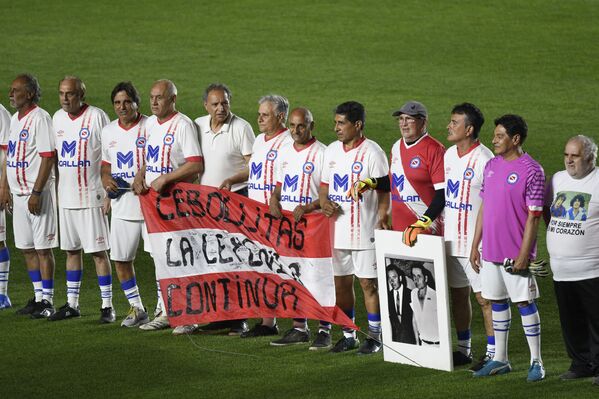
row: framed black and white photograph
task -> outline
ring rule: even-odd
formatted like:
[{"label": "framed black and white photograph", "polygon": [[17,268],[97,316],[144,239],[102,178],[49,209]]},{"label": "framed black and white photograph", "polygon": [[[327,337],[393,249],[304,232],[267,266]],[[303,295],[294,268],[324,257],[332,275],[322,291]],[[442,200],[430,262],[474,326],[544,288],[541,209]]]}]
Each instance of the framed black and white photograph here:
[{"label": "framed black and white photograph", "polygon": [[452,360],[448,294],[444,243],[440,236],[418,235],[418,241],[413,248],[402,244],[402,232],[377,230],[375,236],[376,244],[378,279],[383,335],[385,361],[395,362],[449,371],[453,369]]}]

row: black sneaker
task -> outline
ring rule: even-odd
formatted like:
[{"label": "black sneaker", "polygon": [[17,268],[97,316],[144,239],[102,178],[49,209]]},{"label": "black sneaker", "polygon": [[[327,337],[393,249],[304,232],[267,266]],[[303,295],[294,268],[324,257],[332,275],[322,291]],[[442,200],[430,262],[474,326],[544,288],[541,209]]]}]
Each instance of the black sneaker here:
[{"label": "black sneaker", "polygon": [[357,353],[359,355],[366,355],[373,354],[380,351],[382,347],[382,343],[379,341],[371,337],[368,337],[362,344],[358,350]]},{"label": "black sneaker", "polygon": [[36,304],[36,308],[31,314],[31,318],[36,319],[47,318],[53,314],[54,314],[55,310],[52,304],[47,300],[43,299],[41,302],[37,302]]},{"label": "black sneaker", "polygon": [[571,380],[591,377],[594,375],[592,371],[588,370],[589,371],[577,371],[569,370],[564,373],[563,373],[559,376],[560,380]]},{"label": "black sneaker", "polygon": [[266,336],[271,336],[280,334],[278,328],[276,324],[272,327],[263,325],[261,323],[257,323],[251,330],[245,332],[240,335],[241,338],[246,338]]},{"label": "black sneaker", "polygon": [[469,371],[476,372],[482,369],[488,362],[492,360],[492,358],[489,354],[485,354],[485,355],[481,357],[478,363],[472,366],[469,370]]},{"label": "black sneaker", "polygon": [[18,315],[30,315],[35,311],[37,306],[37,301],[36,303],[35,298],[31,298],[23,308],[17,310],[16,313]]},{"label": "black sneaker", "polygon": [[453,365],[456,366],[462,366],[467,364],[471,364],[473,360],[472,354],[466,355],[463,352],[459,351],[454,351],[452,355],[453,359]]},{"label": "black sneaker", "polygon": [[246,319],[241,319],[239,320],[231,320],[230,323],[230,329],[228,333],[229,336],[240,336],[240,335],[249,331],[249,327]]},{"label": "black sneaker", "polygon": [[270,345],[275,346],[285,346],[292,345],[301,344],[309,342],[310,338],[310,334],[309,330],[301,331],[295,328],[293,328],[284,333],[282,338],[271,342]]},{"label": "black sneaker", "polygon": [[353,338],[343,337],[338,341],[330,351],[332,353],[338,353],[348,351],[355,349],[357,349],[359,345],[359,339],[357,338]]},{"label": "black sneaker", "polygon": [[206,325],[200,327],[200,332],[211,333],[216,333],[223,330],[229,329],[227,334],[230,336],[238,336],[245,332],[247,332],[249,329],[246,319],[241,319],[237,320],[232,320],[220,321],[212,322]]},{"label": "black sneaker", "polygon": [[55,321],[64,320],[69,318],[80,317],[80,312],[79,308],[73,308],[67,303],[58,309],[55,313],[48,317],[48,321]]},{"label": "black sneaker", "polygon": [[100,323],[112,323],[116,321],[116,314],[113,308],[111,307],[105,307],[107,308],[102,308],[101,311],[100,320],[99,318]]},{"label": "black sneaker", "polygon": [[309,350],[315,351],[319,350],[330,349],[332,346],[331,336],[330,333],[323,331],[319,331],[311,346],[310,345]]}]

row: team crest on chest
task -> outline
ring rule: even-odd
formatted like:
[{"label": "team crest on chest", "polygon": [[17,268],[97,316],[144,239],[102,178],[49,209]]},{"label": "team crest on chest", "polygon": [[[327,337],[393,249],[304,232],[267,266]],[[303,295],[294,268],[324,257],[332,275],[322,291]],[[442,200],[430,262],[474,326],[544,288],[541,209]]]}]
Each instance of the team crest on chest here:
[{"label": "team crest on chest", "polygon": [[411,159],[409,164],[410,168],[416,169],[420,167],[421,163],[421,159],[419,157],[415,157]]},{"label": "team crest on chest", "polygon": [[463,178],[466,180],[472,180],[472,179],[474,176],[474,171],[472,168],[468,168],[464,171]]},{"label": "team crest on chest", "polygon": [[274,161],[277,157],[277,150],[272,149],[270,150],[269,150],[266,156],[266,159],[269,161]]},{"label": "team crest on chest", "polygon": [[303,172],[306,174],[311,175],[314,170],[314,164],[311,162],[308,161],[304,163],[303,168]]},{"label": "team crest on chest", "polygon": [[81,128],[79,135],[82,140],[85,140],[89,138],[90,134],[89,129],[87,128]]},{"label": "team crest on chest", "polygon": [[144,148],[146,144],[146,138],[144,137],[138,137],[136,140],[136,147],[139,148]]},{"label": "team crest on chest", "polygon": [[509,174],[507,178],[507,183],[510,184],[516,184],[519,179],[519,177],[517,173],[513,172],[514,173]]},{"label": "team crest on chest", "polygon": [[27,141],[28,137],[29,137],[29,133],[27,129],[23,129],[20,133],[19,136],[19,140],[22,141]]},{"label": "team crest on chest", "polygon": [[352,164],[352,173],[357,174],[361,173],[362,169],[363,171],[363,166],[361,162],[360,162],[357,161]]},{"label": "team crest on chest", "polygon": [[174,143],[175,139],[173,134],[167,134],[166,136],[165,134],[163,141],[165,145],[170,146]]}]

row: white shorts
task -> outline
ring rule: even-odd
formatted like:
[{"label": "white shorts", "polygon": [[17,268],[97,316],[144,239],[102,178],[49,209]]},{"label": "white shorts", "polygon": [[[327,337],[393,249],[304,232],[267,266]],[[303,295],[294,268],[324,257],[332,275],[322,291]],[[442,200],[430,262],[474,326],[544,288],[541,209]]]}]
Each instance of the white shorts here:
[{"label": "white shorts", "polygon": [[13,195],[13,230],[15,246],[20,249],[46,249],[58,247],[57,220],[55,203],[56,203],[53,185],[49,185],[48,189],[44,190],[41,195],[41,210],[40,215],[34,215],[29,212],[28,203],[30,196],[23,196]]},{"label": "white shorts", "polygon": [[341,276],[354,275],[359,278],[377,278],[377,272],[376,253],[374,249],[359,250],[343,249],[333,249],[333,254],[332,259],[334,275],[337,276]]},{"label": "white shorts", "polygon": [[134,260],[136,255],[140,239],[143,238],[144,244],[144,251],[151,252],[149,240],[144,221],[128,220],[112,217],[110,229],[110,241],[111,245],[110,256],[110,260],[121,262],[130,262]]},{"label": "white shorts", "polygon": [[84,253],[92,253],[109,250],[109,237],[108,220],[101,207],[94,208],[72,209],[61,208],[59,211],[60,223],[60,230],[61,250],[72,251],[83,249]]},{"label": "white shorts", "polygon": [[504,300],[509,298],[513,302],[526,302],[531,301],[539,297],[539,290],[535,279],[533,275],[525,276],[507,273],[501,263],[488,262],[483,260],[480,274],[483,298],[490,300]]},{"label": "white shorts", "polygon": [[5,212],[6,211],[2,210],[0,212],[0,241],[6,241],[6,227]]},{"label": "white shorts", "polygon": [[472,287],[472,292],[481,292],[480,275],[474,271],[468,258],[463,257],[449,256],[449,254],[446,258],[448,282],[449,287],[454,288],[461,288],[469,286]]}]

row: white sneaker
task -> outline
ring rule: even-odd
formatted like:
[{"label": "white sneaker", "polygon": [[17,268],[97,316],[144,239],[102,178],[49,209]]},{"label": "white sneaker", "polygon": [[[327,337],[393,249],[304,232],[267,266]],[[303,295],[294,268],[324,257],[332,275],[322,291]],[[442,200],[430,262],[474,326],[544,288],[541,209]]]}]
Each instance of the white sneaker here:
[{"label": "white sneaker", "polygon": [[153,320],[145,324],[139,326],[139,328],[145,331],[153,331],[165,329],[169,328],[170,326],[169,322],[167,317],[162,315],[160,312]]},{"label": "white sneaker", "polygon": [[200,328],[198,324],[193,324],[189,325],[185,325],[177,326],[172,332],[173,335],[181,335],[192,334],[200,330]]},{"label": "white sneaker", "polygon": [[138,307],[132,306],[129,311],[128,314],[121,324],[122,327],[136,327],[147,323],[150,321],[147,313],[145,310]]}]

